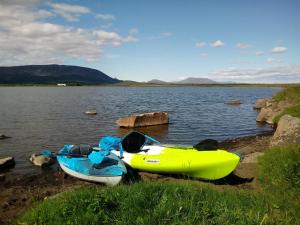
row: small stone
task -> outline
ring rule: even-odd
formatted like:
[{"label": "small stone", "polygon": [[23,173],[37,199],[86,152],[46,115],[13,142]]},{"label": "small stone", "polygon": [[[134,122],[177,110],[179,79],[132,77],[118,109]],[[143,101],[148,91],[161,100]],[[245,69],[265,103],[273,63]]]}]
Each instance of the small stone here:
[{"label": "small stone", "polygon": [[95,110],[87,110],[85,113],[85,114],[90,115],[96,115],[97,113],[97,111]]},{"label": "small stone", "polygon": [[5,174],[0,174],[0,182],[5,180],[6,177]]},{"label": "small stone", "polygon": [[4,158],[1,158],[0,161],[0,170],[2,170],[10,168],[14,166],[15,165],[15,161],[13,157],[8,157]]},{"label": "small stone", "polygon": [[39,166],[48,166],[54,163],[54,159],[50,157],[43,155],[36,154],[32,154],[30,158],[30,160],[34,165]]},{"label": "small stone", "polygon": [[3,134],[0,134],[0,140],[10,138],[12,138]]},{"label": "small stone", "polygon": [[233,100],[228,100],[224,102],[225,104],[234,105],[240,105],[241,104],[241,100],[237,99],[231,99]]}]

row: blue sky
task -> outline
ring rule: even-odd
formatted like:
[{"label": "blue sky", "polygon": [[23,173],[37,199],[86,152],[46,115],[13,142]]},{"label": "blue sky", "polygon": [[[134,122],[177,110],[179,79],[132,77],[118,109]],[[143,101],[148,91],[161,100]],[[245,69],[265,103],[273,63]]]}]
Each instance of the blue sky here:
[{"label": "blue sky", "polygon": [[147,81],[153,79],[160,79],[168,81],[178,80],[188,77],[205,77],[223,82],[229,81],[258,83],[267,82],[273,83],[280,82],[300,82],[300,1],[173,1],[169,0],[163,1],[154,0],[118,1],[111,0],[103,1],[48,1],[30,0],[26,1],[10,0],[3,0],[0,4],[0,44],[1,48],[0,59],[2,66],[31,64],[46,64],[53,63],[77,65],[95,68],[104,72],[113,77],[125,80]]}]

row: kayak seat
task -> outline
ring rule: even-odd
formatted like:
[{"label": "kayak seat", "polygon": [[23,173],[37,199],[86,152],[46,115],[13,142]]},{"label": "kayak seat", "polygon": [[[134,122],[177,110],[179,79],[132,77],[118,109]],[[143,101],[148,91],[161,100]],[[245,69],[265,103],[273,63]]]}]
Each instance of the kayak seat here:
[{"label": "kayak seat", "polygon": [[219,148],[219,144],[218,141],[217,141],[213,139],[206,139],[204,140],[193,146],[193,147],[199,151],[213,151],[218,149]]},{"label": "kayak seat", "polygon": [[137,153],[141,151],[141,149],[144,145],[146,141],[146,137],[141,133],[134,131],[133,131],[123,138],[122,142],[121,142],[123,150],[129,153]]},{"label": "kayak seat", "polygon": [[73,155],[79,155],[86,156],[90,154],[93,150],[93,148],[89,145],[76,145],[71,148],[69,153]]},{"label": "kayak seat", "polygon": [[100,169],[107,168],[105,167],[116,165],[118,164],[118,160],[112,159],[107,157],[103,159],[101,163],[97,164],[95,164],[94,163],[93,168]]}]

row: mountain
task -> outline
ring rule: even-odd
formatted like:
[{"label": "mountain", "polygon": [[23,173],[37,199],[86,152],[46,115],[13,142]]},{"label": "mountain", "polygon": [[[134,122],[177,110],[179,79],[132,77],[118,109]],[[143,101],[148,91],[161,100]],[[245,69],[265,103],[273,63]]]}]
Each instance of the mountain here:
[{"label": "mountain", "polygon": [[162,81],[157,79],[153,79],[149,81],[146,83],[153,84],[168,84],[168,82]]},{"label": "mountain", "polygon": [[188,77],[190,78],[187,78],[183,80],[176,82],[178,84],[213,84],[217,83],[216,81],[206,78]]},{"label": "mountain", "polygon": [[188,78],[186,78],[186,79],[174,82],[166,82],[161,80],[155,79],[149,81],[146,83],[153,84],[216,84],[217,82],[213,80],[206,78],[190,77]]},{"label": "mountain", "polygon": [[20,66],[4,67],[0,67],[0,84],[54,84],[58,83],[89,84],[110,84],[122,82],[120,80],[113,78],[98,70],[84,67],[77,66],[61,65],[51,64],[53,65],[34,65]]}]

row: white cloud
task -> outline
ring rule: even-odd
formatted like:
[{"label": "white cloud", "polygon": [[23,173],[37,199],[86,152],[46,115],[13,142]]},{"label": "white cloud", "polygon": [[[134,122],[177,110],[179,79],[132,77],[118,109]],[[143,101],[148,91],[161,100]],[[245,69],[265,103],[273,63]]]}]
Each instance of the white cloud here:
[{"label": "white cloud", "polygon": [[293,65],[288,65],[276,66],[264,68],[248,69],[244,69],[230,68],[214,72],[210,74],[210,78],[219,81],[245,82],[256,83],[268,83],[266,82],[279,83],[300,82],[300,64],[291,64]]},{"label": "white cloud", "polygon": [[256,56],[260,56],[264,55],[264,52],[262,51],[258,51],[254,54],[256,54]]},{"label": "white cloud", "polygon": [[90,9],[86,7],[78,5],[74,5],[63,3],[49,3],[49,4],[53,9],[53,11],[66,19],[66,20],[71,21],[78,21],[81,14],[85,14],[90,13]]},{"label": "white cloud", "polygon": [[118,33],[101,30],[92,30],[66,26],[43,21],[43,19],[52,16],[51,12],[37,9],[34,0],[32,4],[27,3],[18,2],[14,5],[11,1],[10,4],[0,1],[0,44],[1,48],[0,55],[0,65],[7,66],[14,65],[37,64],[62,63],[67,59],[74,58],[90,62],[95,61],[99,61],[102,55],[105,46],[118,46],[126,43],[139,41],[132,35],[124,36]]},{"label": "white cloud", "polygon": [[98,15],[97,13],[95,17],[98,19],[105,20],[115,20],[115,16],[110,14],[103,14],[99,13]]},{"label": "white cloud", "polygon": [[273,53],[285,53],[287,50],[287,48],[282,46],[277,46],[279,47],[275,47],[270,51]]},{"label": "white cloud", "polygon": [[204,42],[198,42],[194,45],[198,48],[202,48],[206,46],[206,43]]},{"label": "white cloud", "polygon": [[216,41],[211,43],[211,46],[215,48],[219,48],[224,46],[226,44],[220,40],[218,40]]},{"label": "white cloud", "polygon": [[96,42],[98,45],[102,45],[111,44],[117,46],[121,45],[122,43],[131,42],[137,42],[138,40],[138,39],[130,35],[126,37],[123,37],[118,34],[119,33],[113,32],[109,32],[101,30],[94,30],[92,33],[95,38]]},{"label": "white cloud", "polygon": [[238,43],[237,42],[236,47],[242,49],[250,48],[251,46],[251,45],[244,43]]}]

